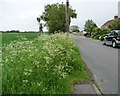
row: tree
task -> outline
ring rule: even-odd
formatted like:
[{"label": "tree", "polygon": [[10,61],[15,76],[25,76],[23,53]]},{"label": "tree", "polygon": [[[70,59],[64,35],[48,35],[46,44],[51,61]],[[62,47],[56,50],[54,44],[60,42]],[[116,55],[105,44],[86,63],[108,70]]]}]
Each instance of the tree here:
[{"label": "tree", "polygon": [[[56,3],[58,4],[53,4],[49,5],[51,4],[46,5],[43,13],[41,17],[42,20],[46,22],[46,26],[48,29],[50,33],[54,33],[55,31],[58,32],[56,31],[61,31],[65,32],[66,28],[66,13],[65,15],[66,8],[65,4],[61,3],[63,4]],[[70,17],[68,18],[76,18],[77,16],[78,15],[74,12],[76,11],[74,10],[70,7],[69,11],[70,13]]]},{"label": "tree", "polygon": [[41,20],[41,16],[39,16],[38,18],[37,16],[37,20],[39,24],[39,32],[42,33],[43,33],[43,26],[44,26],[41,22],[42,18]]},{"label": "tree", "polygon": [[101,32],[101,28],[95,27],[92,31],[91,35],[92,35],[93,38],[96,34],[97,35]]},{"label": "tree", "polygon": [[88,32],[90,35],[91,37],[91,33],[94,31],[92,30],[98,26],[93,22],[93,21],[89,19],[89,20],[86,21],[84,27],[84,31]]},{"label": "tree", "polygon": [[110,29],[113,30],[120,30],[120,21],[113,21],[109,26]]},{"label": "tree", "polygon": [[74,32],[79,32],[79,27],[75,25],[73,26],[71,26],[71,31]]}]

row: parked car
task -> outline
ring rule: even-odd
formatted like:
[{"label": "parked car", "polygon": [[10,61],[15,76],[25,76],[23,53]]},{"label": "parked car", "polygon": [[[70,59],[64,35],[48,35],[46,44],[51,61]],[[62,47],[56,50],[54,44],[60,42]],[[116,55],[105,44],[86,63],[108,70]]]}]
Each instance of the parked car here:
[{"label": "parked car", "polygon": [[111,31],[108,35],[104,37],[102,41],[103,45],[110,45],[115,48],[116,47],[119,45],[120,45],[120,30],[115,30]]}]

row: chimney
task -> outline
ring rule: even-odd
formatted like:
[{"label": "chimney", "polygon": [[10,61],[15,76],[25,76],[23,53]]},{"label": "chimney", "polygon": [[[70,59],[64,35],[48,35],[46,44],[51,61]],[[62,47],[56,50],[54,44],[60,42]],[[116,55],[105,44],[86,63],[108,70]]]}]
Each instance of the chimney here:
[{"label": "chimney", "polygon": [[114,16],[114,20],[118,20],[118,16]]}]

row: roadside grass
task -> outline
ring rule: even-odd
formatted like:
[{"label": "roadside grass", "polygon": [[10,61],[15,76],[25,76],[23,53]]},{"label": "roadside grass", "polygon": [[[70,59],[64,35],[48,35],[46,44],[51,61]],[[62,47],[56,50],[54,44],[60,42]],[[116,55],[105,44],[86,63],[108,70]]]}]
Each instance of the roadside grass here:
[{"label": "roadside grass", "polygon": [[2,58],[2,33],[0,31],[0,96],[2,93],[2,68],[1,64]]},{"label": "roadside grass", "polygon": [[0,31],[0,47],[2,47],[2,33]]},{"label": "roadside grass", "polygon": [[73,92],[72,85],[78,82],[82,82],[90,79],[90,74],[83,61],[80,55],[79,50],[74,41],[66,34],[62,34],[58,33],[60,34],[50,35],[43,35],[38,37],[31,41],[22,41],[14,42],[14,41],[9,44],[5,46],[3,46],[2,53],[2,65],[3,75],[2,84],[3,82],[2,90],[4,94],[70,94]]}]

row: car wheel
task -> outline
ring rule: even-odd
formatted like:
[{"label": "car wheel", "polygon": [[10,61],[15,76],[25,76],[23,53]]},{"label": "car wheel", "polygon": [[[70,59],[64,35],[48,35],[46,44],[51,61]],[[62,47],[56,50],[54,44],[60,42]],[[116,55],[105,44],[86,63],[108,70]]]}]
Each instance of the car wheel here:
[{"label": "car wheel", "polygon": [[104,39],[102,42],[103,45],[106,45],[106,43]]},{"label": "car wheel", "polygon": [[117,46],[115,41],[112,42],[112,47],[115,48]]}]

